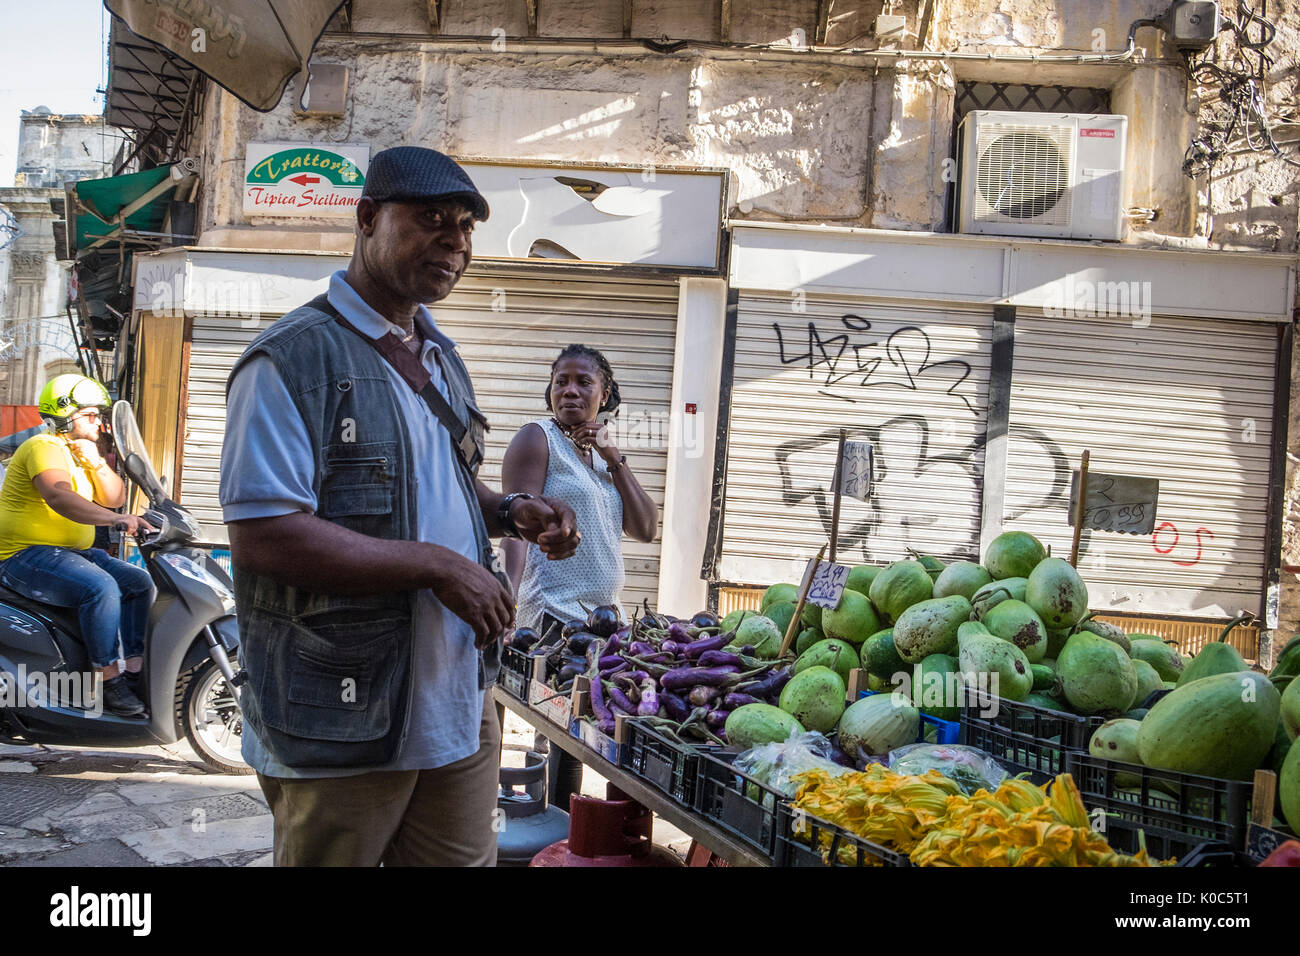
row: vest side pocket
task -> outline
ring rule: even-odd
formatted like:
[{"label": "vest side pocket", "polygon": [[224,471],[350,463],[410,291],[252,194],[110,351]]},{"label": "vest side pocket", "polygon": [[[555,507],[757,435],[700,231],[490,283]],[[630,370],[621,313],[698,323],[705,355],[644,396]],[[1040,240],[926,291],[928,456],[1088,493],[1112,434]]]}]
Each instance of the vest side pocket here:
[{"label": "vest side pocket", "polygon": [[346,641],[333,641],[289,618],[256,614],[245,636],[245,664],[256,699],[257,732],[265,748],[289,768],[382,766],[395,756],[405,718],[409,621],[392,618],[350,634]]}]

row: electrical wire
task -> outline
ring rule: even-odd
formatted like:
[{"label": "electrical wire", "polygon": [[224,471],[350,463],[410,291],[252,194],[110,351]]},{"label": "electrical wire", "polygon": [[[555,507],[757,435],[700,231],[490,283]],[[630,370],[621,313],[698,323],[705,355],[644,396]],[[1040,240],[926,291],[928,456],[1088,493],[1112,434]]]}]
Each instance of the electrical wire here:
[{"label": "electrical wire", "polygon": [[1284,155],[1273,133],[1272,125],[1297,125],[1290,119],[1270,120],[1268,113],[1268,77],[1276,61],[1265,51],[1276,38],[1277,26],[1267,17],[1267,0],[1262,0],[1258,11],[1253,3],[1238,0],[1235,19],[1224,17],[1235,41],[1235,48],[1226,64],[1217,63],[1211,50],[1197,62],[1189,54],[1187,63],[1190,76],[1198,85],[1218,88],[1218,99],[1207,106],[1208,117],[1203,121],[1201,134],[1191,141],[1185,153],[1183,171],[1190,178],[1213,174],[1215,166],[1229,155],[1241,152],[1236,146],[1244,140],[1248,151],[1259,154],[1266,153],[1289,165],[1300,168],[1300,163]]}]

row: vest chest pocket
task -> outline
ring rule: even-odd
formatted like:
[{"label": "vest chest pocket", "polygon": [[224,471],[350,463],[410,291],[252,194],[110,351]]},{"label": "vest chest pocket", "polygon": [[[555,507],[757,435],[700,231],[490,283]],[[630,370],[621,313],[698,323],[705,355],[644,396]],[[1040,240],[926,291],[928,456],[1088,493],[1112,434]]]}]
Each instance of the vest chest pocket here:
[{"label": "vest chest pocket", "polygon": [[397,453],[396,442],[372,442],[368,443],[337,443],[328,445],[325,450],[323,475],[318,496],[317,515],[361,533],[376,537],[392,538],[396,535],[395,496],[398,492],[395,469]]}]

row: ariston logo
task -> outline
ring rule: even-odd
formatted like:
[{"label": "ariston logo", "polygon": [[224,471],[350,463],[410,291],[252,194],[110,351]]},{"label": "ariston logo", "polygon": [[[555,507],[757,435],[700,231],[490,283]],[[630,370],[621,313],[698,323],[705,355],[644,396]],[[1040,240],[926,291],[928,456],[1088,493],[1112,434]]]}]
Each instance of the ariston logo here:
[{"label": "ariston logo", "polygon": [[150,893],[82,893],[77,885],[73,885],[68,893],[56,893],[51,898],[50,925],[56,927],[130,927],[134,936],[148,936],[151,931],[151,911],[152,901]]}]

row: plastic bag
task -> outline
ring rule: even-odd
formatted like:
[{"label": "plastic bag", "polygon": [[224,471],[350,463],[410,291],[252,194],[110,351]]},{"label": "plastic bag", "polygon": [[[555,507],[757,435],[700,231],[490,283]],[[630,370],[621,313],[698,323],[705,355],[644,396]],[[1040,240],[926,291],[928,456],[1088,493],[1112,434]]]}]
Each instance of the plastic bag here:
[{"label": "plastic bag", "polygon": [[887,759],[887,767],[898,773],[908,775],[922,775],[932,768],[952,780],[969,796],[981,788],[993,792],[1010,774],[988,754],[980,749],[963,745],[922,743],[908,745],[891,751]]},{"label": "plastic bag", "polygon": [[794,775],[818,769],[825,770],[835,776],[852,771],[853,768],[840,765],[832,760],[833,746],[830,740],[820,732],[792,733],[787,741],[763,744],[741,753],[733,763],[733,768],[747,774],[788,797],[793,797],[799,788],[791,781]]}]

